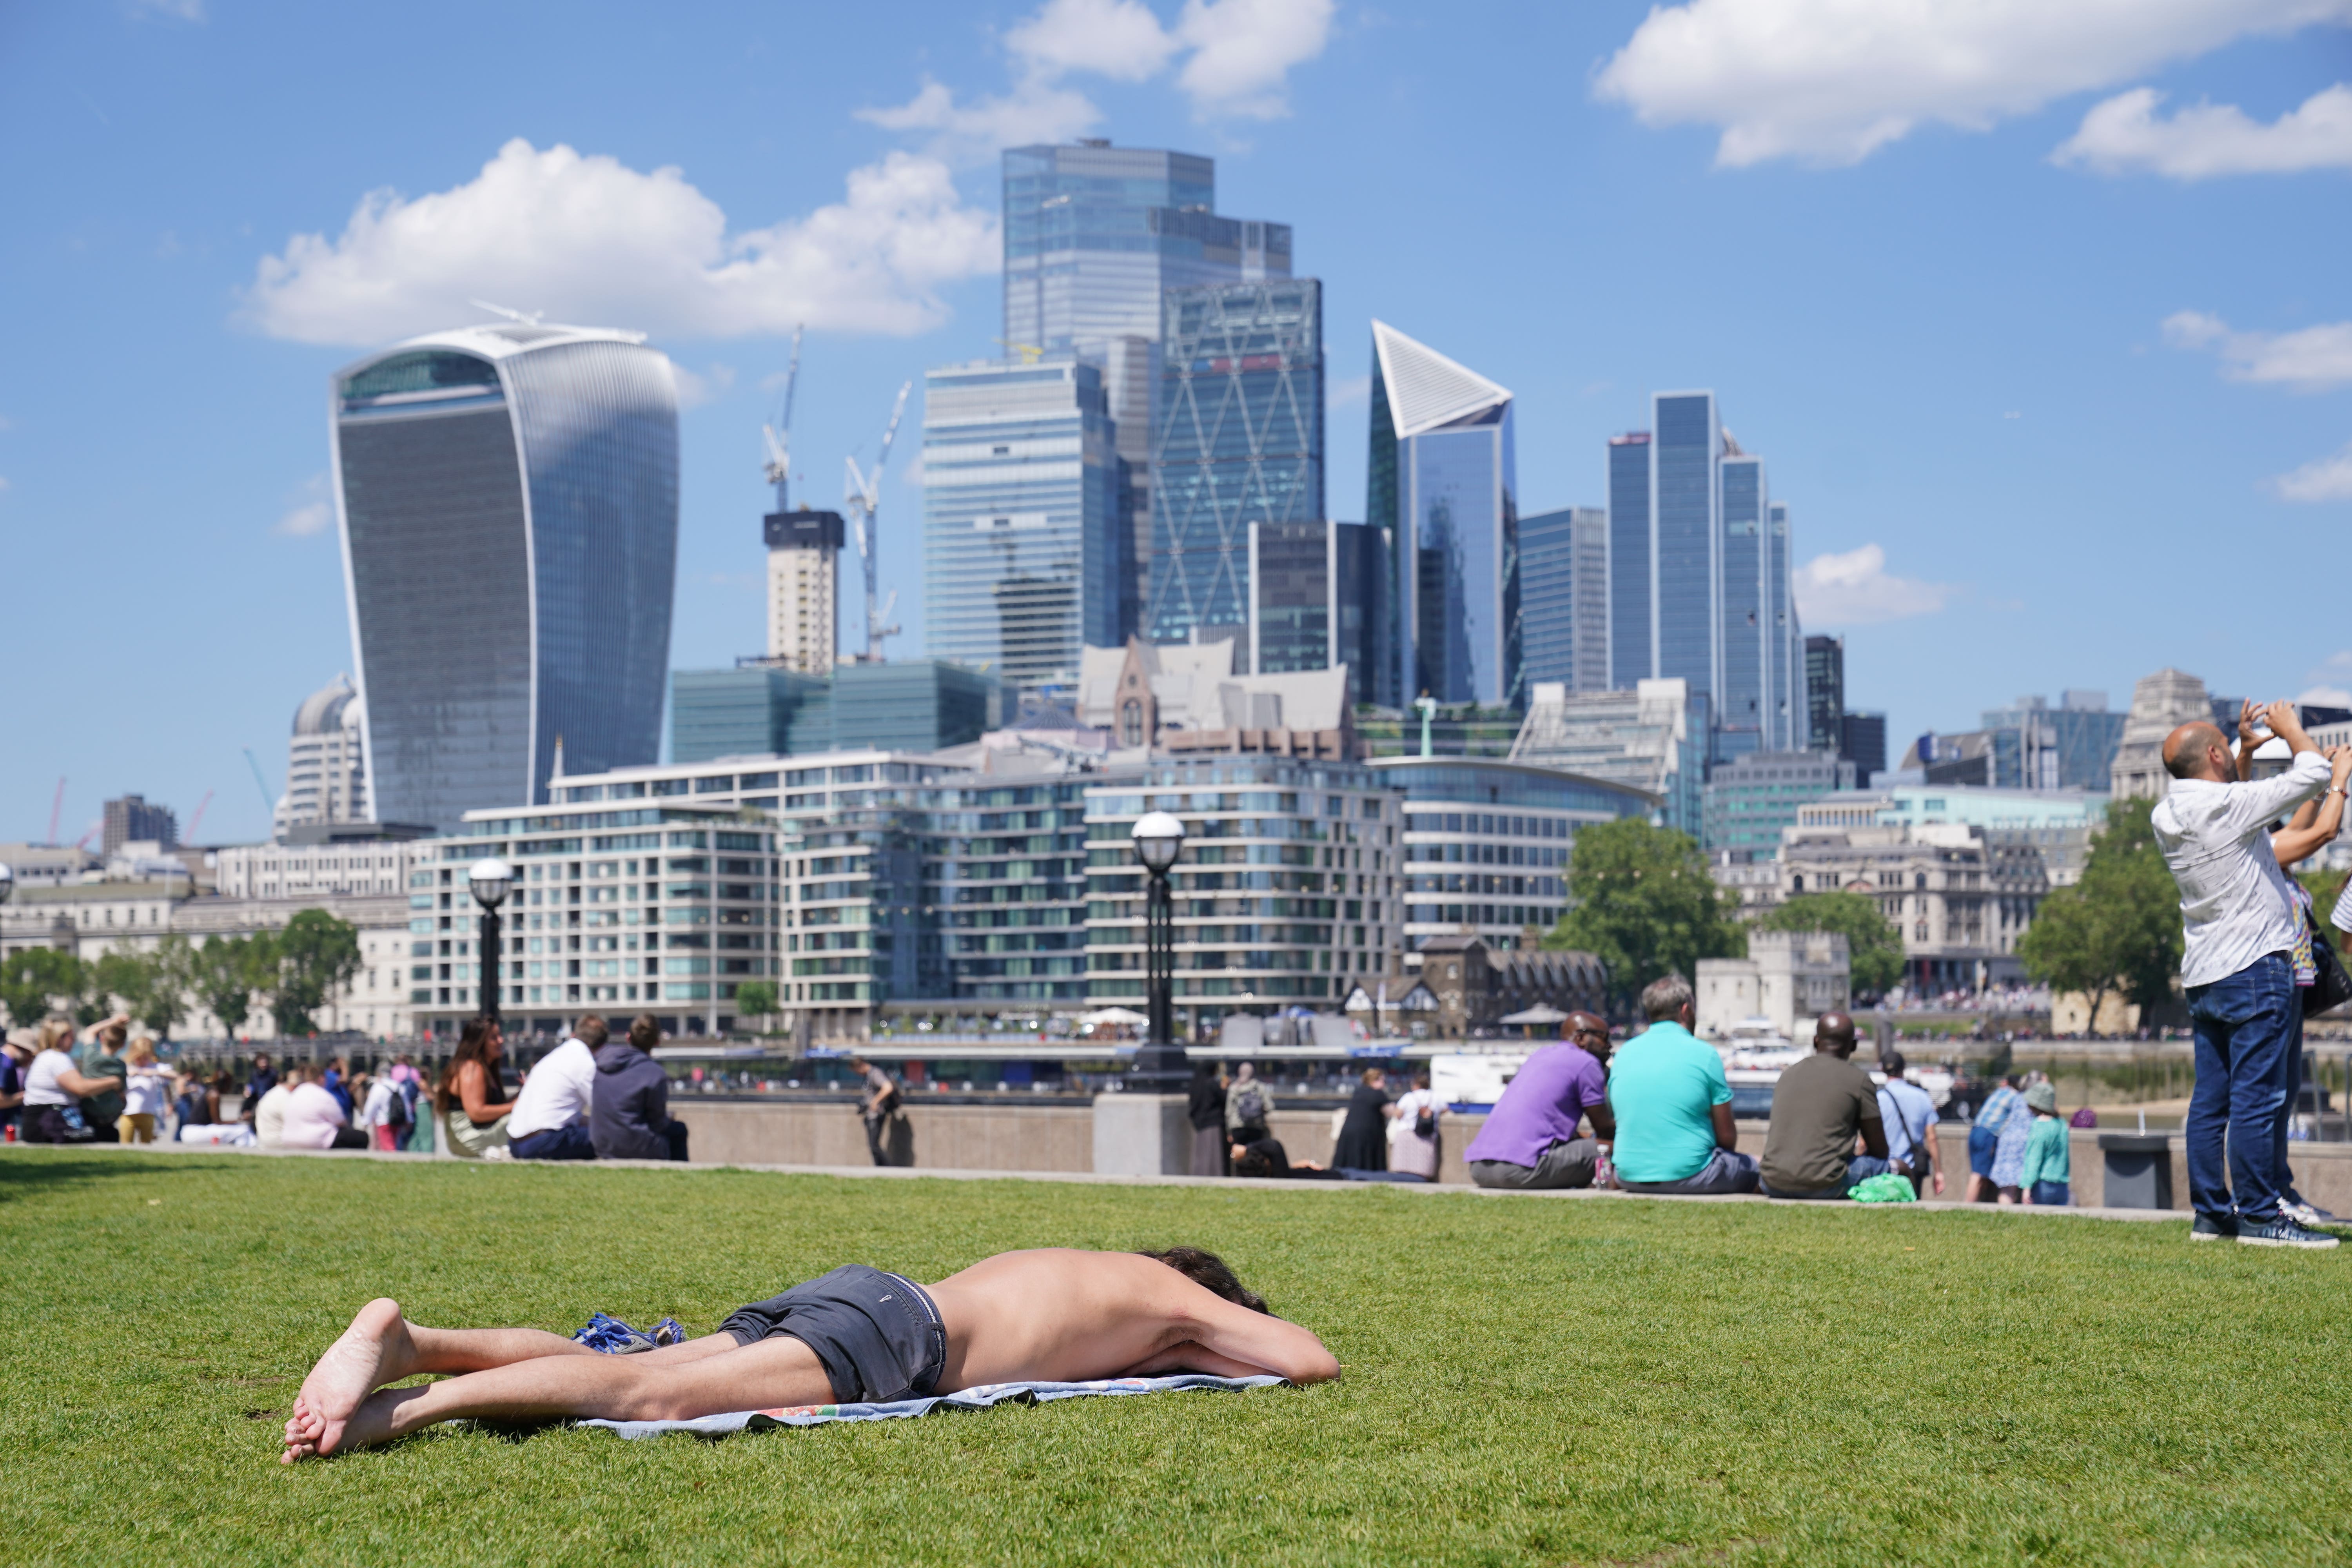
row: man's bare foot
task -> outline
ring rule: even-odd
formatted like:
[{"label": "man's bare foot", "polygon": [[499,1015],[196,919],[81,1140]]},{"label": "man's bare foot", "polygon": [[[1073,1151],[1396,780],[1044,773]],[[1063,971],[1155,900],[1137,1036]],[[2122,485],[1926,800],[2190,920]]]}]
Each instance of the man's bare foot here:
[{"label": "man's bare foot", "polygon": [[332,1455],[345,1446],[345,1427],[360,1405],[374,1390],[412,1372],[415,1348],[396,1301],[378,1298],[362,1308],[345,1332],[324,1352],[304,1382],[286,1429],[284,1463],[312,1455]]}]

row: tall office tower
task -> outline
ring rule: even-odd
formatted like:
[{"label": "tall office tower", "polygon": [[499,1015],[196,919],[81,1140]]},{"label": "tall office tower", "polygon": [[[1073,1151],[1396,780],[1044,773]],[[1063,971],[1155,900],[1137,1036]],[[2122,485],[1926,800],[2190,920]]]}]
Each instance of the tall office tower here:
[{"label": "tall office tower", "polygon": [[1708,765],[1758,750],[1790,750],[1801,721],[1800,630],[1790,590],[1791,549],[1786,504],[1770,500],[1762,459],[1743,451],[1722,426],[1712,392],[1654,395],[1653,430],[1613,438],[1610,443],[1612,685],[1622,688],[1639,678],[1681,679],[1688,682],[1695,713],[1704,713]]},{"label": "tall office tower", "polygon": [[1234,665],[1242,673],[1274,674],[1347,666],[1350,672],[1350,700],[1360,700],[1375,654],[1373,633],[1382,563],[1378,538],[1363,524],[1320,521],[1251,523],[1247,536],[1245,593],[1249,612],[1245,644]]},{"label": "tall office tower", "polygon": [[773,665],[803,673],[823,675],[833,669],[837,647],[837,561],[845,538],[845,521],[838,512],[802,509],[767,514],[762,521],[768,553],[768,658]]},{"label": "tall office tower", "polygon": [[177,846],[176,815],[170,807],[148,805],[141,795],[131,795],[103,803],[101,847],[104,856],[111,859],[128,842],[153,842],[167,850]]},{"label": "tall office tower", "polygon": [[1161,329],[1161,297],[1165,289],[1285,278],[1290,273],[1292,239],[1289,226],[1215,216],[1213,159],[1169,151],[1112,147],[1107,141],[1088,140],[1072,145],[1011,148],[1003,154],[1004,338],[1009,344],[1050,351],[1067,350],[1102,364],[1123,468],[1119,505],[1129,549],[1119,641],[1142,626],[1151,552],[1152,362]]},{"label": "tall office tower", "polygon": [[370,821],[364,761],[364,710],[349,676],[339,674],[336,681],[308,697],[299,708],[292,723],[286,790],[278,802],[273,821],[273,840],[285,843],[288,830],[297,826],[357,823]]},{"label": "tall office tower", "polygon": [[1392,552],[1387,611],[1390,666],[1372,700],[1395,708],[1426,694],[1441,702],[1522,707],[1520,591],[1512,402],[1508,390],[1375,320],[1367,523],[1387,532]]},{"label": "tall office tower", "polygon": [[1249,531],[1257,524],[1319,524],[1324,518],[1324,359],[1319,282],[1312,279],[1171,289],[1166,294],[1151,447],[1152,547],[1143,637],[1155,643],[1182,642],[1218,627],[1244,626],[1250,618],[1247,582]]},{"label": "tall office tower", "polygon": [[346,366],[332,378],[333,462],[373,805],[378,820],[455,828],[469,808],[545,800],[560,737],[570,770],[589,773],[657,760],[668,657],[678,521],[677,397],[671,363],[633,332],[519,323],[462,328],[411,340]]},{"label": "tall office tower", "polygon": [[1606,509],[1579,507],[1520,518],[1518,525],[1525,682],[1559,681],[1573,692],[1608,689],[1609,625]]},{"label": "tall office tower", "polygon": [[1855,764],[1857,787],[1869,788],[1873,776],[1886,770],[1886,720],[1883,711],[1849,711],[1841,716],[1839,755]]},{"label": "tall office tower", "polygon": [[1790,749],[1834,750],[1844,756],[1842,729],[1844,694],[1843,638],[1823,636],[1803,637],[1803,675],[1805,733],[1798,738],[1806,743]]},{"label": "tall office tower", "polygon": [[1036,361],[977,362],[928,372],[924,416],[924,579],[928,651],[937,657],[987,668],[1013,687],[1075,681],[1083,647],[1116,642],[1118,601],[1117,520],[1118,461],[1099,367],[1065,353]]}]

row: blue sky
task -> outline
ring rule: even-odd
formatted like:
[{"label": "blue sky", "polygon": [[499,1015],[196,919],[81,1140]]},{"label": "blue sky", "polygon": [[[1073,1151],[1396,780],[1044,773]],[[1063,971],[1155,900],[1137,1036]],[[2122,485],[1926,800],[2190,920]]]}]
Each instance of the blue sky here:
[{"label": "blue sky", "polygon": [[[1889,711],[1891,735],[1962,727],[2021,693],[2104,687],[2121,706],[2137,677],[2172,663],[2233,694],[2352,688],[2352,629],[2335,610],[2352,484],[2352,0],[1695,0],[1685,5],[1365,6],[1321,0],[1053,0],[1006,5],[329,7],[224,0],[1,7],[0,569],[11,638],[1,702],[0,840],[43,837],[59,774],[68,842],[125,790],[173,804],[208,843],[267,833],[246,746],[278,791],[295,704],[352,663],[339,558],[325,500],[327,375],[372,343],[467,318],[468,294],[570,320],[646,329],[689,374],[675,664],[719,664],[761,643],[759,439],[794,319],[811,321],[794,434],[802,497],[837,505],[843,455],[870,459],[896,387],[929,365],[996,352],[996,147],[1087,133],[1214,154],[1221,211],[1293,223],[1298,270],[1323,278],[1332,358],[1330,510],[1361,516],[1370,318],[1381,317],[1515,390],[1523,510],[1601,502],[1604,437],[1641,425],[1649,390],[1708,386],[1793,511],[1811,629],[1847,633],[1850,702]],[[917,652],[921,618],[909,441],[885,487],[883,567]]]}]

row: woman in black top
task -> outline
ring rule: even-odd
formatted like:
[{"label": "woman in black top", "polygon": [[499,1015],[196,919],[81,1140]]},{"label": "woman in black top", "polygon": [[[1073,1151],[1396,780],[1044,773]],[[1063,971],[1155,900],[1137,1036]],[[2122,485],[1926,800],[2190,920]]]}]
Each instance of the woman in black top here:
[{"label": "woman in black top", "polygon": [[1379,1068],[1367,1068],[1352,1096],[1334,1151],[1332,1165],[1339,1170],[1387,1170],[1387,1123],[1396,1110],[1384,1093],[1385,1075]]},{"label": "woman in black top", "polygon": [[1224,1132],[1226,1090],[1213,1062],[1196,1062],[1188,1094],[1188,1120],[1193,1131],[1190,1166],[1193,1176],[1222,1176],[1226,1174],[1227,1148]]}]

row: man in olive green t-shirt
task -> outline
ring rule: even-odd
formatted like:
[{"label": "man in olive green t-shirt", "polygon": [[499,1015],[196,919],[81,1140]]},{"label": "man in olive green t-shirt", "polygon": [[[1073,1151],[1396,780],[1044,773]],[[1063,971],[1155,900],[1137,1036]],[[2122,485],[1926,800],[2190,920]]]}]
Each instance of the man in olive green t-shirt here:
[{"label": "man in olive green t-shirt", "polygon": [[[1850,1061],[1857,1042],[1851,1016],[1834,1012],[1822,1015],[1817,1022],[1814,1055],[1785,1069],[1776,1085],[1766,1146],[1760,1163],[1761,1189],[1767,1196],[1789,1198],[1842,1198],[1857,1183],[1890,1169],[1888,1149],[1875,1091],[1868,1074]],[[1857,1135],[1868,1152],[1853,1152]]]}]

